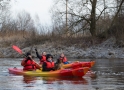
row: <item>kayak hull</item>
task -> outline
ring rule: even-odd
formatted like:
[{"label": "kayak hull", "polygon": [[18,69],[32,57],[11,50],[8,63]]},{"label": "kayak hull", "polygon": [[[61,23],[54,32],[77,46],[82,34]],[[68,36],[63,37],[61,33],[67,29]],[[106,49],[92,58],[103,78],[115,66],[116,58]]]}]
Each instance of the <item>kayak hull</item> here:
[{"label": "kayak hull", "polygon": [[65,64],[64,63],[63,68],[76,68],[83,67],[87,67],[91,68],[95,63],[95,61],[83,62],[75,61],[77,62],[74,62],[69,64]]},{"label": "kayak hull", "polygon": [[82,77],[83,76],[88,72],[89,68],[90,67],[81,67],[83,68],[79,68],[71,69],[73,68],[67,69],[58,70],[54,71],[44,72],[40,70],[32,71],[23,71],[23,69],[19,68],[8,68],[9,72],[9,73],[19,75],[24,75],[33,76],[37,76],[52,77],[62,77],[67,76]]}]

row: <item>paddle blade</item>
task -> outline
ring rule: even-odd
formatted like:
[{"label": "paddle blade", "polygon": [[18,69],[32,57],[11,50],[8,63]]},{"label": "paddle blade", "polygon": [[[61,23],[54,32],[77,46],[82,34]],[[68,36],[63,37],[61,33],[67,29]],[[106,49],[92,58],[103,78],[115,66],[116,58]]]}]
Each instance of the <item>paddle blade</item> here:
[{"label": "paddle blade", "polygon": [[17,46],[13,45],[12,48],[20,54],[22,54],[22,53],[21,49]]}]

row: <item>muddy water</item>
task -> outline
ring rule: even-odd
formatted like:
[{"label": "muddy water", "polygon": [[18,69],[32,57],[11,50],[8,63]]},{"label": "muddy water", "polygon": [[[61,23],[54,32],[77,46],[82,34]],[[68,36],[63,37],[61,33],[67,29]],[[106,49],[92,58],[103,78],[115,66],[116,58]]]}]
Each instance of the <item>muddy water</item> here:
[{"label": "muddy water", "polygon": [[[118,59],[113,60],[103,59],[98,59],[94,61],[96,61],[95,65],[91,68],[92,72],[92,73],[88,74],[81,78],[74,78],[70,77],[66,78],[60,77],[61,78],[49,77],[28,77],[20,76],[9,74],[8,69],[10,67],[21,67],[20,63],[21,61],[21,59],[19,58],[0,58],[0,90],[124,90],[124,60]],[[90,61],[88,60],[78,59],[78,61]],[[70,59],[68,60],[71,62],[73,60],[75,61],[75,59]]]}]

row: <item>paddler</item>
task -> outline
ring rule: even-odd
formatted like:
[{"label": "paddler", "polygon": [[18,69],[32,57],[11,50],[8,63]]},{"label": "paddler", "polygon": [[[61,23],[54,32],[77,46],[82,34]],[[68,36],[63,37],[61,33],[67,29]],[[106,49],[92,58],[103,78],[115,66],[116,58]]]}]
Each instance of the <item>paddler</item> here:
[{"label": "paddler", "polygon": [[37,70],[35,69],[40,69],[41,68],[40,65],[37,64],[33,59],[31,53],[28,52],[26,55],[26,57],[22,60],[21,65],[23,66],[23,70],[28,71]]}]

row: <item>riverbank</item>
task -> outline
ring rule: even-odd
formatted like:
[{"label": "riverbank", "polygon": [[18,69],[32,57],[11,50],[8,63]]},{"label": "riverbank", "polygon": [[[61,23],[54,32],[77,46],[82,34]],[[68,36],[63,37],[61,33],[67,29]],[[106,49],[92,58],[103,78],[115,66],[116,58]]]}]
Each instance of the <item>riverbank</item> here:
[{"label": "riverbank", "polygon": [[[116,58],[120,59],[119,58],[121,59],[124,58],[124,48],[118,48],[115,44],[115,39],[113,38],[111,38],[107,40],[102,43],[95,46],[92,46],[88,48],[78,48],[74,46],[73,45],[68,47],[60,45],[56,45],[56,47],[50,43],[51,44],[47,43],[48,44],[35,45],[33,49],[32,48],[32,53],[34,57],[36,57],[35,50],[34,50],[36,46],[37,48],[39,53],[43,52],[44,51],[48,52],[46,53],[51,53],[54,57],[58,57],[60,54],[60,53],[64,52],[67,57],[78,58],[88,58],[95,59],[102,58],[109,59]],[[2,58],[6,57],[4,58],[14,58],[23,57],[23,56],[19,54],[11,48],[13,47],[11,45],[10,47],[4,48],[0,48],[0,57]],[[32,46],[28,47],[22,48],[22,51],[25,52],[30,51],[31,47]]]}]

